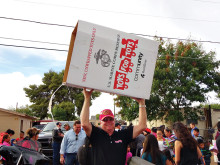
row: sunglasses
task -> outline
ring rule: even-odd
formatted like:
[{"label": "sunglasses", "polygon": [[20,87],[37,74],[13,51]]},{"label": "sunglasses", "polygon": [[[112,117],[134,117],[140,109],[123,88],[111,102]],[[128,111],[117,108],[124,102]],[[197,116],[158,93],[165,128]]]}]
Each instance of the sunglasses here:
[{"label": "sunglasses", "polygon": [[76,135],[76,140],[78,140],[78,135]]},{"label": "sunglasses", "polygon": [[101,121],[107,122],[108,121],[114,121],[114,119],[112,118],[105,118]]}]

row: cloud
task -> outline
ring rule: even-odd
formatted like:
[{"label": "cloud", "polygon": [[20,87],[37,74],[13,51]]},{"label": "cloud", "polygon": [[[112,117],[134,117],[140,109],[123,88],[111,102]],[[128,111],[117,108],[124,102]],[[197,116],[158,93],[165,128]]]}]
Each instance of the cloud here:
[{"label": "cloud", "polygon": [[38,85],[42,84],[42,80],[41,82],[42,77],[39,75],[33,75],[26,77],[20,72],[12,72],[14,73],[6,74],[0,74],[0,80],[1,78],[0,85],[0,89],[1,93],[0,98],[0,107],[3,108],[7,109],[10,107],[11,107],[15,108],[17,103],[18,103],[18,106],[20,106],[28,104],[30,105],[29,99],[26,96],[25,98],[25,93],[23,89],[24,87],[28,87],[30,84],[34,84]]}]

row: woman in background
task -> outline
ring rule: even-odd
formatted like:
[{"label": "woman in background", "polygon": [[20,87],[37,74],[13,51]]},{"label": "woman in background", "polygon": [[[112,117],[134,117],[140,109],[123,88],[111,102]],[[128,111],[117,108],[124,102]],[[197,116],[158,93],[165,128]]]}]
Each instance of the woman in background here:
[{"label": "woman in background", "polygon": [[197,146],[197,142],[196,141],[191,135],[186,126],[179,122],[178,122],[173,125],[173,129],[177,139],[175,142],[175,161],[176,165],[184,165],[188,164],[193,165],[197,165],[199,159],[203,159],[204,165],[205,163],[200,150]]},{"label": "woman in background", "polygon": [[39,152],[41,151],[41,144],[37,141],[39,136],[40,130],[39,130],[36,128],[31,128],[27,130],[27,133],[28,137],[27,137],[23,140],[24,142],[22,143],[22,147],[23,147],[27,148],[32,149]]},{"label": "woman in background", "polygon": [[142,159],[144,159],[157,165],[171,165],[167,159],[167,158],[159,149],[158,142],[155,136],[151,134],[147,135],[149,136],[146,136],[144,143]]},{"label": "woman in background", "polygon": [[9,134],[5,134],[3,137],[2,141],[2,145],[7,146],[11,146],[10,141],[10,135]]}]

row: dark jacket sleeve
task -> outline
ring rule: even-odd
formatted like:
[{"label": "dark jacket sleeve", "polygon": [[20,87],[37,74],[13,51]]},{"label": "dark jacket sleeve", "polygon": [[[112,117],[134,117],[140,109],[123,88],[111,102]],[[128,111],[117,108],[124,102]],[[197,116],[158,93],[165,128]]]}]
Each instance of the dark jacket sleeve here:
[{"label": "dark jacket sleeve", "polygon": [[63,133],[63,132],[57,129],[54,129],[52,133],[53,141],[57,142],[61,142],[63,138],[63,137],[60,136],[59,133]]}]

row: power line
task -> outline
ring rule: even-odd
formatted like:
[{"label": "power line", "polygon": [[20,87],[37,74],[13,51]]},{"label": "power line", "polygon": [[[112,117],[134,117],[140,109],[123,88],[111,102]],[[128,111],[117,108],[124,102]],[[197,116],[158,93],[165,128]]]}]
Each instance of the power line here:
[{"label": "power line", "polygon": [[46,5],[60,7],[72,8],[84,10],[88,10],[100,12],[104,12],[113,13],[122,14],[133,15],[142,16],[158,18],[169,19],[183,20],[188,21],[207,22],[220,23],[220,21],[214,21],[198,19],[184,18],[169,17],[161,16],[152,15],[144,14],[133,13],[127,12],[115,11],[107,10],[95,9],[79,7],[70,6],[62,5],[47,3],[37,2],[33,2],[22,0],[17,0],[15,1],[19,1],[27,3],[31,3],[35,4]]},{"label": "power line", "polygon": [[13,40],[22,41],[32,42],[41,43],[52,44],[56,45],[60,45],[69,46],[68,44],[57,43],[51,42],[37,41],[33,40],[19,39],[15,38],[4,37],[0,37],[0,38],[5,39]]},{"label": "power line", "polygon": [[54,49],[47,48],[33,47],[24,46],[18,45],[12,45],[4,44],[0,44],[1,45],[3,46],[16,47],[24,48],[37,49],[50,50],[55,51],[63,51],[67,52],[68,50]]},{"label": "power line", "polygon": [[51,23],[47,23],[38,21],[35,21],[23,19],[12,18],[6,17],[0,17],[2,19],[8,19],[17,21],[21,21],[35,23],[49,25],[60,26],[65,27],[69,27],[73,28],[75,26],[64,25]]},{"label": "power line", "polygon": [[129,33],[132,34],[139,35],[142,36],[153,37],[157,37],[161,38],[159,37],[168,39],[181,40],[188,41],[188,40],[196,42],[209,43],[211,43],[220,44],[220,42],[216,41],[210,41],[200,40],[186,39],[177,38],[171,37],[157,36],[149,35],[145,34],[141,34]]},{"label": "power line", "polygon": [[[36,21],[28,20],[14,18],[4,17],[0,17],[0,19],[6,19],[19,21],[23,21],[27,22],[36,23],[47,25],[55,26],[59,26],[73,28],[76,26],[65,25],[52,23],[48,23]],[[182,39],[173,37],[169,37],[155,36],[144,34],[129,33],[132,34],[141,36],[154,37],[160,37],[168,39],[182,40],[187,41],[190,39]],[[218,41],[208,41],[202,40],[204,41],[196,40],[192,40],[190,41],[198,42],[207,43],[211,43],[220,44],[220,42]]]}]

